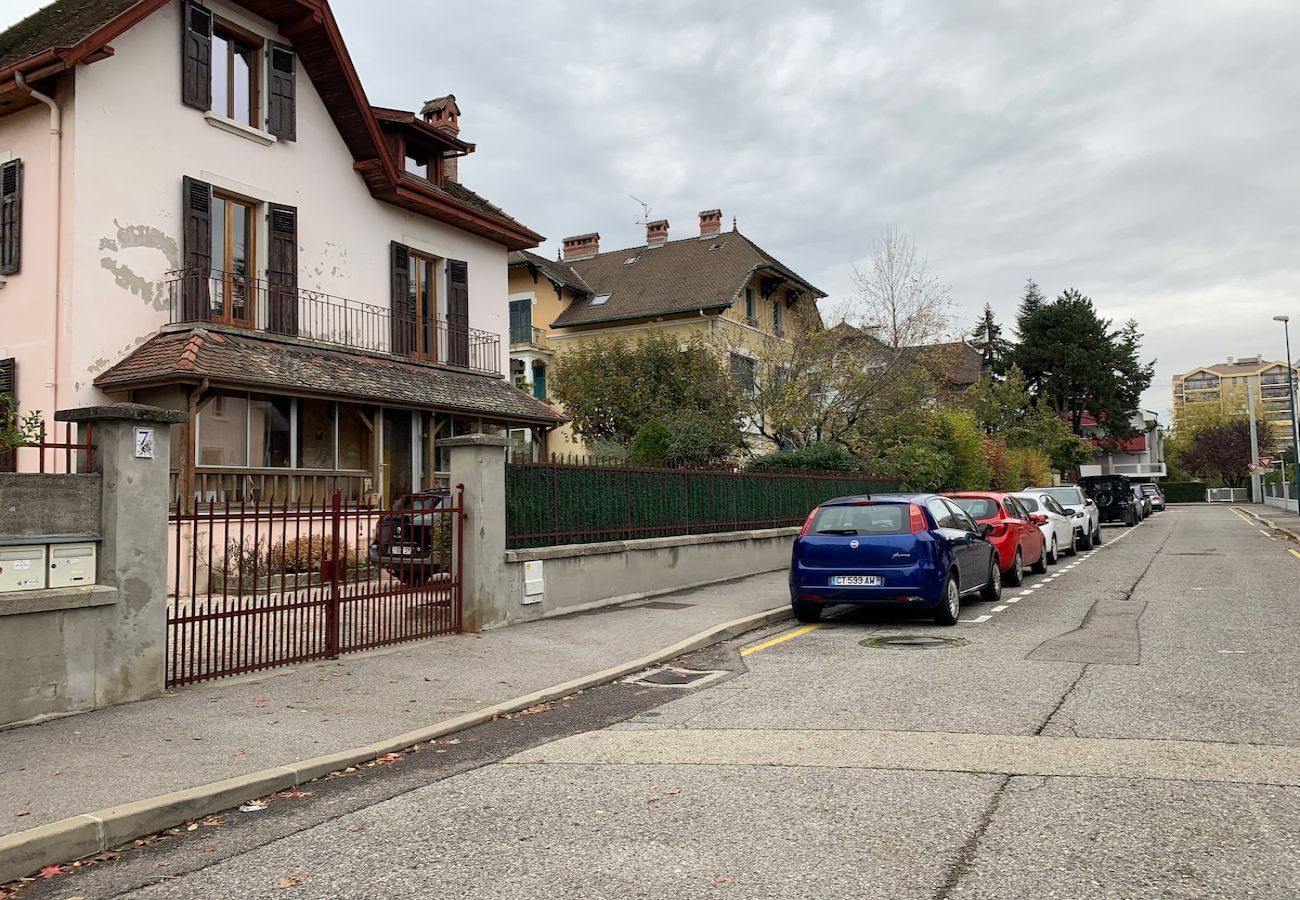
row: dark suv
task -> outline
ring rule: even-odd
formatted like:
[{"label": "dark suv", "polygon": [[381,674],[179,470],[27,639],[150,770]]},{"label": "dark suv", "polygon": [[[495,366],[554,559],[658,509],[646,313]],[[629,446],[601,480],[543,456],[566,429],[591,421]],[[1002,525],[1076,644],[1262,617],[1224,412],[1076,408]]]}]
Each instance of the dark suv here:
[{"label": "dark suv", "polygon": [[1099,511],[1101,522],[1120,522],[1129,527],[1136,526],[1143,516],[1139,505],[1140,501],[1134,496],[1132,483],[1127,477],[1120,475],[1081,476],[1077,481],[1089,498],[1094,501]]},{"label": "dark suv", "polygon": [[405,584],[423,585],[451,568],[453,526],[450,493],[445,490],[434,489],[402,496],[392,509],[380,518],[369,548],[369,557],[373,563],[386,569],[390,575]]}]

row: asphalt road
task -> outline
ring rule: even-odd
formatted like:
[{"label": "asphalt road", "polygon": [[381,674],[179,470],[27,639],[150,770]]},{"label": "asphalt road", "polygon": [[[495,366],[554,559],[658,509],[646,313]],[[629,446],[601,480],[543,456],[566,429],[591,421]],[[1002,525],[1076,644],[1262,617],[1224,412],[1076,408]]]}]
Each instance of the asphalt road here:
[{"label": "asphalt road", "polygon": [[[915,898],[1293,898],[1300,895],[1300,661],[1295,649],[1300,549],[1224,507],[1177,507],[1133,529],[1106,527],[1103,549],[1067,559],[995,604],[968,602],[956,628],[850,610],[814,627],[785,626],[682,660],[683,667],[720,673],[695,688],[613,685],[460,736],[391,763],[314,785],[308,797],[279,798],[263,813],[236,813],[22,892],[35,897],[228,898],[560,898]],[[942,647],[888,644],[896,636],[955,639]]]}]

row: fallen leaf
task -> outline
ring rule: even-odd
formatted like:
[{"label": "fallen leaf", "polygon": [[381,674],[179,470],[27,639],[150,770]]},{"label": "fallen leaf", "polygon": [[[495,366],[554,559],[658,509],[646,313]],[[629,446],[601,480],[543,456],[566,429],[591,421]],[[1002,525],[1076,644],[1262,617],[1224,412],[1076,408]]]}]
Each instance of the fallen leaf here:
[{"label": "fallen leaf", "polygon": [[404,757],[402,753],[389,753],[375,760],[375,765],[386,765],[400,760]]},{"label": "fallen leaf", "polygon": [[266,696],[259,696],[254,697],[254,702],[256,706],[261,707],[268,703],[270,698]]},{"label": "fallen leaf", "polygon": [[40,877],[46,879],[57,877],[65,872],[63,865],[51,865],[41,869],[39,873]]},{"label": "fallen leaf", "polygon": [[24,809],[16,811],[16,817],[24,817],[30,814],[29,810]]},{"label": "fallen leaf", "polygon": [[169,865],[169,861],[160,861],[162,862],[157,862],[153,864],[152,868],[157,869],[165,867]]},{"label": "fallen leaf", "polygon": [[187,827],[186,831],[195,831],[199,827],[197,823],[190,823]]},{"label": "fallen leaf", "polygon": [[200,824],[209,827],[217,826],[222,824],[223,816],[221,815],[214,815],[200,820]]},{"label": "fallen leaf", "polygon": [[294,875],[277,881],[277,887],[281,889],[285,889],[293,887],[302,883],[306,880],[307,876],[301,872]]},{"label": "fallen leaf", "polygon": [[719,884],[731,884],[733,880],[731,877],[723,875],[718,875],[713,877],[714,883]]},{"label": "fallen leaf", "polygon": [[244,757],[246,753],[245,749],[242,748],[235,751],[233,755],[235,758],[239,758]]},{"label": "fallen leaf", "polygon": [[285,799],[297,799],[311,796],[313,792],[309,791],[303,791],[295,788],[289,791],[281,792],[279,796]]},{"label": "fallen leaf", "polygon": [[350,832],[359,832],[363,829],[360,825],[352,824],[351,825],[345,826],[344,830]]}]

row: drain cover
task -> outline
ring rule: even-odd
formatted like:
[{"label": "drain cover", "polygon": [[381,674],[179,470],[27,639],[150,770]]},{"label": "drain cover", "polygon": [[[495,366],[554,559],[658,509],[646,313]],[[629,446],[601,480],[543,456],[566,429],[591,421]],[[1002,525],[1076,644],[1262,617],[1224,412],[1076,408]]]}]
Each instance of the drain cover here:
[{"label": "drain cover", "polygon": [[691,670],[674,667],[663,667],[653,669],[625,679],[627,682],[659,687],[682,688],[697,686],[727,674],[727,670]]},{"label": "drain cover", "polygon": [[659,610],[678,610],[693,607],[695,604],[664,601],[650,601],[630,608],[658,609]]},{"label": "drain cover", "polygon": [[959,638],[944,638],[927,635],[898,635],[862,640],[859,645],[866,647],[881,649],[939,649],[956,646],[963,646],[967,644],[966,640]]}]

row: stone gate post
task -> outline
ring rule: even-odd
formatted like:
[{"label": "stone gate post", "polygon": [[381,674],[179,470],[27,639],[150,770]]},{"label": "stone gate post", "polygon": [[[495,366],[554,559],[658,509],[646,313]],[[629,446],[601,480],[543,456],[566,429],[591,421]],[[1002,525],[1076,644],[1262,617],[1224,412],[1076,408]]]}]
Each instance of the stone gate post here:
[{"label": "stone gate post", "polygon": [[507,449],[512,443],[507,438],[489,434],[472,434],[441,440],[438,446],[450,449],[450,480],[453,493],[458,485],[464,485],[463,553],[461,563],[463,629],[467,632],[478,632],[485,626],[506,621],[509,590],[506,580],[505,552],[506,548],[505,469]]}]

